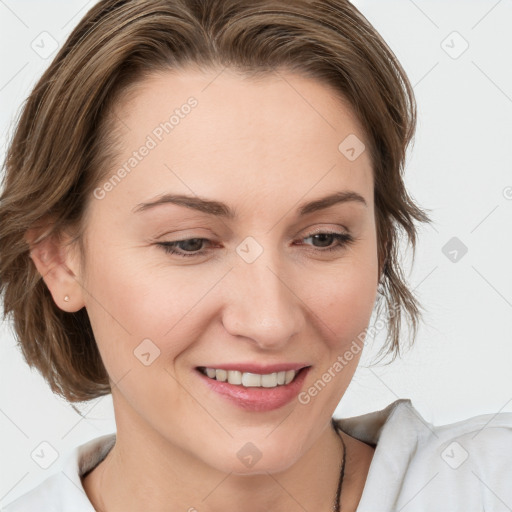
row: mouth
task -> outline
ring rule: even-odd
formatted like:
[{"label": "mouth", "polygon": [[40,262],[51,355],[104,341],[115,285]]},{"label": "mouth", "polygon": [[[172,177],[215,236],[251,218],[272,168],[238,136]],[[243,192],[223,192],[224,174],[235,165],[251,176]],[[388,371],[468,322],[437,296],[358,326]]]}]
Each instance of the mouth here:
[{"label": "mouth", "polygon": [[262,366],[251,364],[223,366],[221,368],[201,366],[195,368],[195,373],[213,396],[217,396],[222,400],[246,411],[253,412],[264,412],[278,409],[294,401],[303,387],[307,374],[312,367],[310,365],[296,364]]},{"label": "mouth", "polygon": [[296,370],[292,369],[278,371],[267,373],[256,373],[237,370],[230,370],[223,368],[198,367],[197,370],[209,378],[221,382],[227,382],[230,384],[247,388],[254,387],[273,388],[290,384],[305,367]]}]

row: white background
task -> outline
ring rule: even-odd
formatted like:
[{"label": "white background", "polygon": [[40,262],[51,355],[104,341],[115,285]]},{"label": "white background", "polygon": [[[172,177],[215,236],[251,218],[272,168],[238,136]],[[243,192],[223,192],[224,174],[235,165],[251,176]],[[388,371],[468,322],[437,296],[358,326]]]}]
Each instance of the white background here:
[{"label": "white background", "polygon": [[[512,241],[512,6],[511,1],[358,0],[354,3],[377,28],[401,61],[415,89],[420,114],[415,142],[409,153],[406,175],[410,194],[424,207],[432,209],[433,227],[422,228],[415,262],[408,279],[427,311],[414,348],[401,359],[388,366],[365,368],[379,348],[381,337],[367,347],[350,387],[335,415],[350,416],[380,409],[398,398],[409,398],[426,420],[436,424],[452,423],[479,414],[512,411],[512,381],[509,374],[512,361]],[[110,396],[80,405],[87,418],[83,419],[62,399],[53,395],[38,373],[29,369],[20,356],[8,324],[0,327],[0,462],[0,504],[6,504],[59,469],[70,449],[92,438],[115,430]],[[0,2],[0,128],[2,161],[5,153],[6,138],[18,108],[52,57],[44,61],[30,45],[45,30],[61,43],[93,3],[80,0],[43,1],[4,0]],[[52,466],[43,470],[32,459],[30,453],[43,441],[49,442],[60,455]],[[466,245],[469,251],[455,263],[446,257],[441,248],[454,236]],[[463,47],[462,37],[470,46],[458,58],[453,58]],[[410,264],[410,252],[403,260]]]}]

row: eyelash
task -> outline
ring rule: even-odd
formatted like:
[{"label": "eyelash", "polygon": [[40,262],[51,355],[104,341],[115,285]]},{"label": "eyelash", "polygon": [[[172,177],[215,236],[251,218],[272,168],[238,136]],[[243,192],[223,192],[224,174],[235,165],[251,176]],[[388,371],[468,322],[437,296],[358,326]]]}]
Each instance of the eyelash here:
[{"label": "eyelash", "polygon": [[[326,248],[318,248],[318,252],[322,253],[324,252],[339,251],[351,244],[356,240],[353,236],[347,233],[342,233],[326,231],[321,231],[310,234],[302,239],[302,240],[319,235],[332,235],[337,242],[337,244]],[[203,250],[195,252],[180,252],[175,249],[176,246],[181,243],[193,240],[199,240],[208,241],[208,239],[202,238],[188,238],[190,239],[179,240],[171,242],[160,242],[155,245],[161,246],[167,254],[176,255],[180,257],[195,257],[204,255],[208,250]]]}]

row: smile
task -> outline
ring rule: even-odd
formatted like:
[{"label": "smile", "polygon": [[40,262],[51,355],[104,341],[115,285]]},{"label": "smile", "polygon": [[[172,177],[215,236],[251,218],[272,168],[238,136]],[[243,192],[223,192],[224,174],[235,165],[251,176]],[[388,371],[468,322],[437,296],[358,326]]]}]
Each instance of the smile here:
[{"label": "smile", "polygon": [[195,373],[210,392],[233,405],[246,411],[257,412],[264,412],[278,409],[295,400],[303,387],[311,366],[306,363],[280,363],[263,365],[252,362],[218,364],[219,368],[215,365],[195,367]]},{"label": "smile", "polygon": [[260,374],[248,372],[243,372],[235,370],[230,370],[211,368],[199,367],[199,371],[211,379],[223,382],[244,387],[254,387],[273,388],[278,386],[287,385],[293,381],[299,371],[293,370],[282,371],[265,374]]}]

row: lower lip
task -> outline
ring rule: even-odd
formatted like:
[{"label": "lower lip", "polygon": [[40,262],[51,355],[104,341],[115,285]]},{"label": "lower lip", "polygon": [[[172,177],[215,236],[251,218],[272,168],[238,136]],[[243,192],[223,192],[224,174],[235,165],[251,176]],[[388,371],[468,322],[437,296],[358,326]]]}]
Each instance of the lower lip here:
[{"label": "lower lip", "polygon": [[299,394],[310,367],[307,367],[300,370],[293,381],[286,385],[279,385],[273,388],[255,387],[245,387],[215,380],[208,377],[196,369],[196,372],[206,385],[213,391],[221,395],[237,406],[244,409],[252,411],[259,412],[274,410],[284,406],[290,402]]}]

